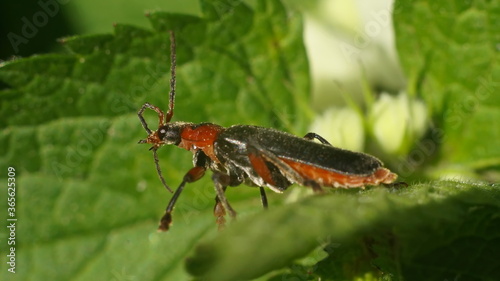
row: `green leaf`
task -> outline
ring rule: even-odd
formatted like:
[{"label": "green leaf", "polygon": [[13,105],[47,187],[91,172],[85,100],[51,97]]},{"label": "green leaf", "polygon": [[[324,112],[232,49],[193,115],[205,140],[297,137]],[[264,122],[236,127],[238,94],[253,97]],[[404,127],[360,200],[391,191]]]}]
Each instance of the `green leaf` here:
[{"label": "green leaf", "polygon": [[492,168],[500,166],[500,148],[494,140],[500,139],[500,98],[498,94],[500,87],[499,45],[500,39],[500,3],[496,1],[447,1],[431,2],[423,0],[415,1],[400,0],[395,3],[394,18],[398,50],[404,68],[415,89],[426,101],[434,118],[435,126],[431,133],[435,146],[440,146],[439,160],[444,169],[454,168],[459,170]]},{"label": "green leaf", "polygon": [[[301,15],[285,9],[279,1],[258,1],[253,7],[241,2],[227,2],[229,9],[221,10],[217,6],[227,1],[201,1],[204,11],[202,18],[157,12],[149,15],[152,30],[121,24],[116,25],[114,34],[77,36],[63,40],[68,53],[37,56],[3,63],[0,68],[0,80],[7,86],[0,91],[0,166],[16,168],[16,276],[2,269],[0,277],[4,280],[60,280],[186,280],[188,276],[184,269],[184,258],[201,238],[216,231],[212,210],[215,194],[210,176],[188,186],[179,200],[174,213],[174,225],[168,233],[156,233],[157,224],[171,195],[161,186],[149,147],[136,143],[147,135],[137,117],[137,110],[147,101],[166,110],[168,103],[170,55],[168,30],[175,29],[177,41],[177,95],[174,120],[217,123],[226,126],[241,123],[273,127],[304,134],[310,115],[307,109],[309,87],[308,68],[302,37]],[[159,151],[160,163],[167,182],[175,188],[192,165],[191,153],[169,146]],[[228,196],[242,216],[249,206],[258,206],[259,190],[243,188]],[[145,117],[153,129],[157,123],[156,113],[148,111]],[[5,222],[7,206],[5,200],[1,200],[0,209]],[[2,230],[0,240],[5,241],[9,233]],[[0,262],[6,266],[7,257],[3,253]],[[2,182],[6,182],[6,171],[2,170]]]},{"label": "green leaf", "polygon": [[[204,280],[244,280],[254,278],[273,270],[288,266],[289,271],[276,276],[272,280],[316,278],[323,280],[344,280],[390,278],[385,280],[453,280],[458,277],[467,280],[493,280],[500,276],[500,269],[495,257],[500,249],[500,186],[476,185],[449,181],[451,182],[432,182],[392,191],[380,187],[362,192],[340,191],[324,196],[314,196],[301,201],[262,212],[235,223],[222,234],[198,246],[194,256],[188,260],[188,270]],[[293,261],[306,256],[319,246],[326,254],[320,255],[315,251],[309,257],[308,265],[294,264]]]},{"label": "green leaf", "polygon": [[[63,40],[67,53],[38,56],[3,63],[0,68],[0,79],[5,87],[0,90],[0,164],[16,168],[16,276],[3,269],[0,279],[39,280],[187,280],[192,275],[209,280],[229,280],[261,277],[267,280],[299,279],[346,280],[406,279],[411,280],[495,280],[500,274],[495,262],[499,246],[499,186],[450,182],[432,182],[394,191],[385,189],[357,190],[336,190],[330,195],[316,196],[281,206],[275,202],[281,199],[271,195],[272,208],[267,212],[260,211],[258,189],[244,187],[228,191],[229,199],[239,214],[238,222],[230,223],[225,232],[217,233],[212,212],[215,194],[209,175],[198,182],[188,185],[176,205],[173,228],[167,233],[156,233],[156,226],[170,196],[160,184],[149,147],[136,144],[146,135],[135,113],[146,101],[166,109],[168,101],[170,56],[168,30],[175,29],[177,37],[177,96],[174,120],[217,123],[226,126],[234,124],[255,124],[303,134],[310,120],[308,105],[308,68],[302,38],[302,17],[276,0],[243,2],[227,0],[209,1],[201,1],[203,18],[157,12],[149,15],[150,29],[118,24],[114,34],[78,36]],[[496,149],[491,150],[493,134],[477,124],[496,119],[496,100],[491,96],[462,120],[469,126],[463,130],[469,152],[459,143],[457,127],[442,125],[448,147],[442,146],[443,162],[454,161],[472,168],[494,166]],[[439,125],[447,123],[442,115],[458,97],[453,91],[472,86],[461,76],[444,78],[455,81],[449,88],[440,80],[452,62],[433,61],[426,53],[424,65],[416,54],[414,63],[404,63],[422,89],[447,90],[446,96],[440,91],[434,96],[425,91]],[[192,165],[190,153],[171,147],[158,151],[166,182],[175,187]],[[148,111],[146,118],[153,129],[157,121],[156,113]],[[487,90],[496,89],[496,72],[492,70]],[[0,200],[1,217],[6,221],[7,200]],[[479,58],[479,65],[495,70],[498,66]],[[1,231],[0,240],[6,242],[10,233]],[[472,10],[490,16],[483,6]],[[4,253],[0,260],[5,266],[8,259]],[[447,156],[445,148],[455,153]],[[0,179],[6,183],[5,171]],[[486,140],[478,143],[479,135]],[[464,57],[460,63],[470,63]]]}]

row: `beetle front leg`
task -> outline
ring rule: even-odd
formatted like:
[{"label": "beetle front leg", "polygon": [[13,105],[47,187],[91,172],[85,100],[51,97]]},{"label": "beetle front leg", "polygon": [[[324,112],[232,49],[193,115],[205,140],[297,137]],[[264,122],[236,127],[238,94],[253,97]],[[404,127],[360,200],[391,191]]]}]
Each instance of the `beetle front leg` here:
[{"label": "beetle front leg", "polygon": [[236,217],[236,212],[230,205],[225,195],[226,186],[230,185],[231,180],[230,176],[220,173],[214,173],[212,177],[214,184],[217,196],[216,197],[216,203],[214,207],[214,215],[216,218],[216,222],[220,231],[224,227],[226,220],[225,221],[226,210],[229,214],[234,220]]},{"label": "beetle front leg", "polygon": [[186,183],[191,183],[196,181],[200,179],[204,174],[207,169],[203,166],[195,166],[188,171],[184,177],[182,182],[176,190],[167,207],[165,213],[161,219],[159,224],[158,231],[167,231],[172,223],[172,218],[171,214],[173,210],[175,204],[179,196],[183,190]]}]

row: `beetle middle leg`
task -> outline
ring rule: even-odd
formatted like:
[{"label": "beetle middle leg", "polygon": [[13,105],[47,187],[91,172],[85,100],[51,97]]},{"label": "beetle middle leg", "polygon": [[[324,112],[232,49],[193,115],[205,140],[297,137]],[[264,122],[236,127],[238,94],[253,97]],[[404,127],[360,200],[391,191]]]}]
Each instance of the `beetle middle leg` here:
[{"label": "beetle middle leg", "polygon": [[[214,212],[214,216],[216,217],[216,222],[218,226],[218,229],[221,230],[224,228],[226,221],[225,217],[226,213],[226,209],[230,210],[230,213],[231,217],[235,218],[236,217],[236,213],[229,204],[230,203],[227,203],[229,208],[224,207],[223,201],[221,199],[220,200],[218,194],[215,198],[215,204],[213,212]],[[268,203],[267,198],[264,187],[259,187],[260,192],[261,196],[261,201],[264,209],[268,209]],[[222,186],[223,195],[227,187],[228,186]],[[227,200],[224,194],[223,198],[223,200]],[[221,176],[220,173],[217,177]],[[224,176],[226,175],[221,175]]]},{"label": "beetle middle leg", "polygon": [[[216,218],[216,224],[218,225],[218,229],[221,230],[224,228],[226,221],[225,217],[226,213],[226,209],[223,205],[221,199],[220,200],[218,195],[215,198],[215,203],[213,211],[214,215]],[[267,198],[264,187],[259,187],[261,198],[262,205],[264,209],[268,209],[268,203]],[[222,186],[223,191],[224,193],[227,187],[227,186]],[[235,219],[236,213],[233,209],[234,215],[230,215]]]},{"label": "beetle middle leg", "polygon": [[315,133],[311,132],[308,132],[304,137],[304,138],[312,141],[312,140],[316,139],[322,143],[325,144],[332,146],[331,145],[326,139],[319,135]]},{"label": "beetle middle leg", "polygon": [[[226,213],[225,209],[222,204],[218,196],[216,196],[215,199],[215,203],[213,211],[214,215],[216,218],[216,224],[218,225],[218,229],[221,230],[224,228],[226,221],[225,217]],[[223,187],[223,191],[225,192],[226,188],[227,187]]]},{"label": "beetle middle leg", "polygon": [[216,221],[219,229],[223,228],[225,224],[225,218],[226,210],[232,219],[236,218],[236,212],[231,206],[225,196],[225,191],[227,187],[231,184],[231,177],[228,175],[216,172],[212,176],[212,180],[213,180],[217,196],[216,197],[216,203],[214,207],[214,216],[216,217]]}]

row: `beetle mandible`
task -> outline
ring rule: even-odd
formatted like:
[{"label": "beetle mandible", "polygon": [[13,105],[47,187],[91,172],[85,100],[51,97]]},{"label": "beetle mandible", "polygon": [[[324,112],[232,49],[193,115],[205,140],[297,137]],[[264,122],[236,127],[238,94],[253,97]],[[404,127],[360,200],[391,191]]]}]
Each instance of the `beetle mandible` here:
[{"label": "beetle mandible", "polygon": [[[170,31],[171,72],[168,110],[166,114],[158,107],[145,102],[138,112],[138,116],[149,137],[138,142],[150,144],[159,178],[165,187],[172,192],[162,176],[157,151],[162,145],[174,145],[192,152],[194,167],[187,172],[173,195],[159,224],[158,231],[167,231],[172,223],[172,212],[176,201],[187,183],[195,182],[202,177],[207,169],[213,170],[212,178],[216,192],[214,214],[219,228],[224,225],[226,211],[233,218],[237,215],[225,196],[226,187],[239,185],[243,183],[259,187],[262,204],[267,209],[267,199],[264,186],[280,194],[293,184],[310,187],[316,192],[321,192],[324,186],[349,188],[369,185],[392,184],[398,176],[384,167],[380,160],[370,155],[346,150],[334,147],[322,137],[314,133],[308,133],[302,138],[273,129],[247,125],[235,125],[227,128],[211,123],[203,123],[197,124],[179,121],[171,122],[174,112],[176,68],[176,48],[174,31]],[[152,132],[142,114],[147,108],[153,110],[158,114],[159,120],[158,129]]]}]

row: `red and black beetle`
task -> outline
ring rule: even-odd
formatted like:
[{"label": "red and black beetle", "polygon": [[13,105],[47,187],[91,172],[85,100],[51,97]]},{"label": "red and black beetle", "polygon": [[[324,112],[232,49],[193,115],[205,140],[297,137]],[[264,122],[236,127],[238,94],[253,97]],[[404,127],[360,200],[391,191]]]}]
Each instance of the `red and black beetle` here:
[{"label": "red and black beetle", "polygon": [[[232,218],[237,215],[227,200],[224,193],[227,186],[237,186],[243,183],[259,187],[263,206],[268,207],[264,186],[281,193],[293,184],[297,184],[310,187],[316,191],[321,191],[323,186],[351,188],[368,185],[391,184],[396,180],[397,175],[384,167],[381,161],[374,157],[363,153],[349,151],[331,146],[325,139],[314,133],[308,133],[302,138],[273,129],[246,125],[236,125],[226,128],[210,123],[195,124],[186,122],[170,122],[173,115],[175,92],[175,74],[176,62],[174,33],[171,31],[171,72],[169,102],[169,108],[166,114],[159,108],[148,103],[144,104],[138,112],[139,119],[149,136],[138,142],[151,144],[158,174],[164,186],[171,192],[162,175],[156,150],[164,145],[175,145],[194,153],[194,167],[188,171],[171,199],[161,220],[158,228],[161,232],[168,230],[172,222],[171,213],[177,200],[185,185],[201,178],[207,169],[212,170],[216,194],[214,212],[218,226],[224,225],[226,210]],[[150,130],[143,116],[144,109],[153,109],[159,116],[159,125],[156,131]]]}]

